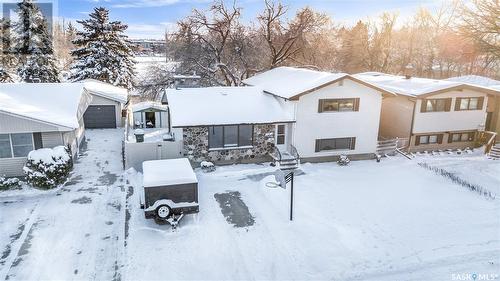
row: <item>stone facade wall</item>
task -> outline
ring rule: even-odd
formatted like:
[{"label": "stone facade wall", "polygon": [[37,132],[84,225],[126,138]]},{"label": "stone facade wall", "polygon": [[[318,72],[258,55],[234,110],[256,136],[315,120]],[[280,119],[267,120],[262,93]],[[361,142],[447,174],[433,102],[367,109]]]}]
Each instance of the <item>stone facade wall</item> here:
[{"label": "stone facade wall", "polygon": [[274,141],[275,125],[254,125],[254,140],[252,148],[219,149],[213,150],[209,150],[208,143],[208,127],[197,127],[183,128],[184,156],[194,163],[199,163],[203,161],[208,161],[220,164],[247,163],[263,162],[271,160],[268,155],[272,150],[274,146]]}]

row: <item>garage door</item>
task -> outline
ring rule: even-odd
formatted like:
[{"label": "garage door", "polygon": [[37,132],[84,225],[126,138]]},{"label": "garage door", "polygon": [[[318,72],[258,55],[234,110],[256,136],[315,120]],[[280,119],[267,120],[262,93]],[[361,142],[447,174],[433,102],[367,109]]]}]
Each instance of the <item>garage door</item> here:
[{"label": "garage door", "polygon": [[84,114],[85,128],[116,128],[116,115],[115,106],[111,105],[90,105]]}]

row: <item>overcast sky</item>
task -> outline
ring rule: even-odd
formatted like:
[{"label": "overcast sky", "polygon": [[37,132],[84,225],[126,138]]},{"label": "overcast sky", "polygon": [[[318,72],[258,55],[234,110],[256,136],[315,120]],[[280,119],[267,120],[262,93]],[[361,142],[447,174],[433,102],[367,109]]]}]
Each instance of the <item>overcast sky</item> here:
[{"label": "overcast sky", "polygon": [[[205,0],[57,0],[58,6],[56,13],[62,18],[72,20],[86,18],[88,13],[96,6],[103,6],[111,9],[111,19],[120,20],[129,25],[128,35],[133,38],[161,38],[166,28],[172,28],[178,20],[190,14],[192,8],[204,9],[208,8],[211,1]],[[398,11],[402,18],[408,18],[418,7],[425,7],[433,9],[441,5],[443,0],[327,0],[283,0],[282,2],[290,8],[289,16],[293,16],[295,10],[305,6],[309,6],[319,11],[327,12],[336,22],[351,24],[357,20],[369,17],[375,17],[385,11]],[[238,0],[238,6],[243,7],[242,16],[245,22],[254,21],[255,17],[263,8],[263,0]]]}]

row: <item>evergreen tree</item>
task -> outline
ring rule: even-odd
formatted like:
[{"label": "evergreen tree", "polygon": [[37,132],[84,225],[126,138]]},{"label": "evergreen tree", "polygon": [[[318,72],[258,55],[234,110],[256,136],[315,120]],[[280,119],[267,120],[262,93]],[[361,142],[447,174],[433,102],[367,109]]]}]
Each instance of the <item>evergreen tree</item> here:
[{"label": "evergreen tree", "polygon": [[18,74],[23,81],[30,83],[55,83],[60,82],[59,77],[58,79],[59,73],[53,55],[47,54],[43,54],[36,52],[29,56],[23,66],[18,69]]},{"label": "evergreen tree", "polygon": [[134,64],[132,60],[133,55],[131,46],[132,46],[124,32],[128,27],[119,21],[109,21],[109,11],[102,7],[98,7],[92,12],[89,19],[76,21],[83,26],[83,31],[77,31],[77,38],[72,42],[78,47],[71,52],[76,61],[72,67],[72,73],[70,79],[74,81],[78,81],[90,78],[129,88],[132,87]]},{"label": "evergreen tree", "polygon": [[47,21],[38,6],[31,0],[24,0],[18,4],[17,11],[19,19],[13,26],[14,37],[12,49],[14,53],[18,56],[23,65],[18,68],[18,74],[23,81],[32,83],[37,82],[45,83],[50,82],[59,82],[59,72],[56,66],[56,62],[53,53],[53,47]]},{"label": "evergreen tree", "polygon": [[1,18],[0,21],[0,26],[1,30],[0,35],[0,40],[2,45],[1,49],[0,60],[0,83],[6,83],[13,82],[12,76],[10,74],[11,69],[12,71],[11,65],[15,65],[15,58],[16,57],[12,56],[10,45],[10,20]]}]

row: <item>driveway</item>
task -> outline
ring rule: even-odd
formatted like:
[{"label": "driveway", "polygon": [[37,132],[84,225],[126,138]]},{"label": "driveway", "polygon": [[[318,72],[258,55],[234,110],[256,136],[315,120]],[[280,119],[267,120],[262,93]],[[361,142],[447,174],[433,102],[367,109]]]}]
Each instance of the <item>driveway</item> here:
[{"label": "driveway", "polygon": [[70,180],[64,187],[49,191],[36,191],[24,192],[17,195],[10,193],[0,193],[0,224],[2,228],[0,235],[0,280],[11,280],[58,279],[62,280],[79,279],[120,280],[125,240],[125,204],[128,187],[123,177],[121,157],[121,144],[123,129],[111,129],[109,130],[86,130],[87,139],[86,148],[82,152],[82,156],[77,160]]}]

